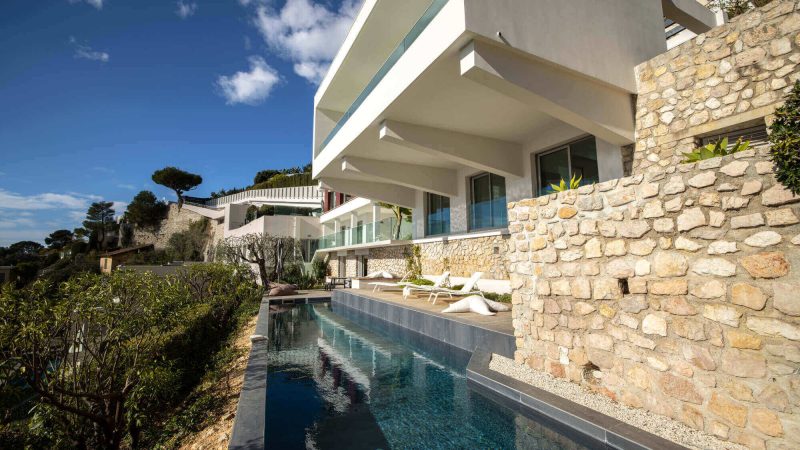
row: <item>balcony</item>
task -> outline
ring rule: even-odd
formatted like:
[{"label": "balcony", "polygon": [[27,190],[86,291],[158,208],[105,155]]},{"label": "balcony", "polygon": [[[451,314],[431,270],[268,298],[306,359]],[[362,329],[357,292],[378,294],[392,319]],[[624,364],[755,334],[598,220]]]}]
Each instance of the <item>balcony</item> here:
[{"label": "balcony", "polygon": [[390,241],[403,241],[412,239],[412,222],[404,220],[398,225],[397,219],[393,218],[383,219],[383,220],[332,233],[322,236],[319,240],[319,250],[357,246],[375,243],[384,243]]}]

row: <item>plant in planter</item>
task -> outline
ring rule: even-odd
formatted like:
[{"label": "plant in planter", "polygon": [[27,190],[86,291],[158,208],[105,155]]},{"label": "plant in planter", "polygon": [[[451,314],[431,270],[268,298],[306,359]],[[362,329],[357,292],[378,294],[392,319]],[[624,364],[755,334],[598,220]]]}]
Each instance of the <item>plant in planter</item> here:
[{"label": "plant in planter", "polygon": [[794,86],[788,95],[784,105],[776,109],[774,121],[770,127],[770,134],[769,138],[771,145],[770,154],[775,166],[776,179],[795,195],[800,195],[800,82],[795,82]]},{"label": "plant in planter", "polygon": [[743,143],[740,137],[734,145],[728,148],[728,138],[726,137],[721,140],[698,148],[691,152],[684,153],[684,159],[683,163],[690,163],[729,155],[747,150],[749,147],[750,141],[744,141]]},{"label": "plant in planter", "polygon": [[574,173],[568,184],[567,184],[564,179],[561,179],[559,185],[551,184],[551,188],[552,188],[554,192],[561,192],[569,190],[576,189],[579,187],[582,180],[582,176],[576,179],[576,175]]}]

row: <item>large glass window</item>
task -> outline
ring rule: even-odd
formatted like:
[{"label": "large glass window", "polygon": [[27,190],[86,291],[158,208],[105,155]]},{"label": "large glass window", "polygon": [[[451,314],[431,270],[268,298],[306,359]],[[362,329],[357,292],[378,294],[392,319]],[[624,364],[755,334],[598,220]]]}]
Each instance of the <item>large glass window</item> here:
[{"label": "large glass window", "polygon": [[599,176],[597,160],[596,142],[594,137],[588,137],[548,152],[538,155],[539,183],[539,194],[543,195],[553,192],[552,185],[558,185],[563,179],[567,184],[574,176],[581,179],[581,185],[599,182]]},{"label": "large glass window", "polygon": [[469,217],[469,230],[475,230],[489,228],[497,228],[507,226],[506,198],[505,191],[505,179],[501,176],[489,173],[485,173],[470,178],[470,189],[471,193]]},{"label": "large glass window", "polygon": [[436,194],[426,193],[426,235],[429,236],[447,234],[450,232],[450,198]]}]

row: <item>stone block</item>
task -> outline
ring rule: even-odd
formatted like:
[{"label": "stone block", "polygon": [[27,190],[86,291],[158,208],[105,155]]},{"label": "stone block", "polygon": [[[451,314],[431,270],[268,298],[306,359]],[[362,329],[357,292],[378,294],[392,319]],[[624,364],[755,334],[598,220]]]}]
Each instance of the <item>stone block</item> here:
[{"label": "stone block", "polygon": [[734,304],[747,307],[754,310],[762,310],[766,304],[767,298],[763,291],[757,287],[747,283],[736,283],[731,288],[731,302]]},{"label": "stone block", "polygon": [[784,432],[780,419],[774,412],[761,408],[757,408],[752,411],[750,418],[751,423],[755,429],[769,436],[778,437],[782,436]]},{"label": "stone block", "polygon": [[800,340],[800,327],[777,319],[760,317],[755,317],[751,316],[747,318],[746,323],[747,328],[759,334],[767,336],[781,336],[789,340],[798,341]]},{"label": "stone block", "polygon": [[765,213],[767,225],[774,227],[778,227],[798,224],[800,221],[790,208],[784,208],[782,209],[766,211]]},{"label": "stone block", "polygon": [[695,285],[690,289],[690,294],[701,299],[712,299],[721,297],[726,294],[726,284],[717,280],[710,280],[712,281],[702,282]]},{"label": "stone block", "polygon": [[758,352],[749,350],[727,349],[722,352],[720,363],[720,369],[727,374],[743,378],[760,378],[766,376],[766,359]]},{"label": "stone block", "polygon": [[745,161],[733,161],[723,166],[719,171],[726,175],[732,177],[739,177],[745,175],[746,171],[749,166],[749,162]]},{"label": "stone block", "polygon": [[775,282],[771,284],[773,291],[773,306],[778,310],[785,314],[792,316],[800,316],[800,293],[797,292],[800,290],[800,284],[796,283],[781,283]]},{"label": "stone block", "polygon": [[710,244],[706,252],[710,255],[716,255],[732,253],[738,252],[738,250],[736,242],[722,241],[715,241]]},{"label": "stone block", "polygon": [[761,200],[762,205],[767,206],[779,206],[800,201],[800,196],[796,196],[793,194],[781,184],[777,184],[762,193]]},{"label": "stone block", "polygon": [[752,214],[733,217],[730,219],[731,227],[732,229],[751,228],[763,226],[765,224],[763,216],[759,213]]},{"label": "stone block", "polygon": [[762,248],[771,246],[779,244],[782,240],[782,237],[777,233],[773,231],[762,231],[754,234],[745,239],[744,243],[749,246]]},{"label": "stone block", "polygon": [[696,404],[702,404],[703,399],[692,382],[684,378],[673,375],[669,373],[664,373],[660,379],[660,385],[665,394],[683,401]]},{"label": "stone block", "polygon": [[718,416],[740,427],[744,427],[746,423],[748,410],[745,406],[714,391],[709,401],[708,406],[711,411]]},{"label": "stone block", "polygon": [[716,364],[710,352],[705,348],[699,346],[697,345],[687,344],[682,347],[682,352],[684,359],[695,366],[704,370],[711,371],[716,370]]},{"label": "stone block", "polygon": [[677,335],[690,340],[699,341],[706,340],[706,336],[703,324],[700,320],[685,318],[674,318],[672,322],[672,329]]},{"label": "stone block", "polygon": [[708,319],[733,327],[738,327],[742,313],[736,309],[731,307],[719,304],[706,304],[704,307],[703,316]]},{"label": "stone block", "polygon": [[651,334],[663,336],[667,336],[667,324],[664,318],[661,317],[654,314],[648,314],[642,322],[642,331],[646,334]]},{"label": "stone block", "polygon": [[745,257],[740,260],[741,264],[749,274],[755,278],[762,278],[769,279],[778,278],[787,275],[789,271],[789,264],[783,252],[766,252]]},{"label": "stone block", "polygon": [[694,264],[692,268],[693,272],[699,275],[710,275],[722,277],[730,277],[736,275],[736,265],[722,258],[706,258],[702,259],[698,259]]},{"label": "stone block", "polygon": [[665,298],[661,302],[661,309],[673,315],[685,316],[689,316],[697,314],[697,310],[692,305],[688,303],[684,297],[679,296]]},{"label": "stone block", "polygon": [[687,273],[689,265],[686,257],[679,253],[675,252],[661,252],[655,255],[653,269],[656,275],[660,277],[676,277],[683,276]]},{"label": "stone block", "polygon": [[669,280],[653,280],[649,282],[648,292],[655,295],[685,295],[688,291],[688,282],[684,279],[671,279]]},{"label": "stone block", "polygon": [[762,340],[759,336],[734,330],[728,330],[725,334],[727,341],[731,347],[741,349],[750,349],[757,350],[761,348],[762,344]]},{"label": "stone block", "polygon": [[705,216],[700,208],[691,208],[685,210],[677,219],[677,227],[679,232],[684,231],[688,231],[698,227],[706,225],[706,220]]}]

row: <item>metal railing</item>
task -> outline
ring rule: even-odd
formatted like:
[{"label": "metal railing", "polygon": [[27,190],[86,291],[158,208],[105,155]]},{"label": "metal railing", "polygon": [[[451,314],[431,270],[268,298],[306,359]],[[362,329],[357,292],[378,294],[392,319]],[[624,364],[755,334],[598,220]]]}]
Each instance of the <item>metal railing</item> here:
[{"label": "metal railing", "polygon": [[370,81],[339,120],[335,126],[322,143],[320,148],[324,148],[332,139],[361,105],[364,101],[424,30],[449,0],[433,0],[432,2],[415,24],[390,55]]},{"label": "metal railing", "polygon": [[403,219],[398,229],[396,218],[390,218],[375,222],[366,224],[322,236],[319,240],[319,249],[325,249],[339,247],[343,247],[384,241],[397,240],[412,240],[412,222]]},{"label": "metal railing", "polygon": [[231,203],[240,203],[257,200],[264,201],[272,200],[276,201],[296,203],[310,203],[322,201],[322,194],[317,186],[303,186],[279,188],[261,189],[249,190],[226,196],[207,200],[204,206],[211,207],[219,207]]}]

